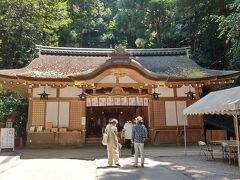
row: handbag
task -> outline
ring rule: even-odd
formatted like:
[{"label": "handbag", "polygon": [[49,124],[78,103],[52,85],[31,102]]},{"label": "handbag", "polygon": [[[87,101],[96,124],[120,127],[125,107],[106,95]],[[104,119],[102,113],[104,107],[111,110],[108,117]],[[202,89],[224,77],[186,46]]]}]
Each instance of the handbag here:
[{"label": "handbag", "polygon": [[108,135],[105,133],[103,133],[102,142],[103,145],[107,145]]}]

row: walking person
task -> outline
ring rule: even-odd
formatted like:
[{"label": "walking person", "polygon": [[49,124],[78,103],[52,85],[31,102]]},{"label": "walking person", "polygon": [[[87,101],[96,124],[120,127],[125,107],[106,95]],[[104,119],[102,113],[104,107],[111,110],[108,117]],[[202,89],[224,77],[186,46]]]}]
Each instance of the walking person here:
[{"label": "walking person", "polygon": [[116,126],[118,122],[117,119],[112,119],[108,125],[107,126],[105,130],[105,131],[108,136],[107,145],[108,163],[109,166],[112,166],[114,161],[116,166],[120,167],[119,160],[119,145],[117,135],[117,128]]},{"label": "walking person", "polygon": [[141,162],[141,167],[144,167],[144,142],[146,138],[147,134],[147,130],[143,123],[143,118],[140,116],[139,115],[136,119],[136,123],[137,124],[133,125],[132,132],[132,140],[134,144],[134,148],[135,152],[134,157],[134,167],[138,167],[138,158],[140,152]]},{"label": "walking person", "polygon": [[125,141],[125,145],[127,149],[131,150],[131,146],[132,142],[131,143],[132,137],[132,128],[133,126],[132,121],[127,121],[124,125],[123,130],[123,134]]}]

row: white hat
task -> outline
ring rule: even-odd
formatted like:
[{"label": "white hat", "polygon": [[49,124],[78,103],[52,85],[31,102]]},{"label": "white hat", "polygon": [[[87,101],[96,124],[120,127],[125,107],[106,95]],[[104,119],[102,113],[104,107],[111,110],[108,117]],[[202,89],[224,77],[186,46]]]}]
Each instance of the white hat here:
[{"label": "white hat", "polygon": [[136,117],[137,122],[143,122],[143,118],[141,116],[137,116],[139,117]]},{"label": "white hat", "polygon": [[109,122],[117,124],[118,122],[118,120],[114,118],[115,119],[113,119]]}]

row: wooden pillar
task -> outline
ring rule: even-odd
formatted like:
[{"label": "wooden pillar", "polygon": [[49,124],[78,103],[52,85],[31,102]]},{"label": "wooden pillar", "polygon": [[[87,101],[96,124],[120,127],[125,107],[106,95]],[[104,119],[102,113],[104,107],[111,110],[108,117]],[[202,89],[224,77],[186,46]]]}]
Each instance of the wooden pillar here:
[{"label": "wooden pillar", "polygon": [[26,125],[27,130],[29,130],[32,123],[32,107],[33,103],[32,102],[32,98],[29,97],[28,100],[29,104],[28,102],[28,116],[27,127]]},{"label": "wooden pillar", "polygon": [[155,131],[154,126],[154,120],[155,122],[154,115],[154,108],[156,108],[152,105],[154,104],[153,101],[154,101],[150,96],[149,100],[149,104],[148,108],[150,121],[149,124],[149,136],[151,144],[154,144]]},{"label": "wooden pillar", "polygon": [[86,119],[86,101],[82,101],[81,103],[81,107],[82,111],[81,109],[82,115],[81,114],[82,120],[82,122],[85,117],[85,124],[82,123],[82,140],[83,144],[85,144],[86,138],[86,122],[87,124]]},{"label": "wooden pillar", "polygon": [[149,136],[151,144],[153,144],[154,138],[153,139],[154,135],[154,118],[153,113],[154,109],[153,104],[153,100],[151,95],[152,93],[152,86],[150,85],[148,85],[148,89],[147,89],[149,96],[148,112],[149,124],[148,122],[149,128]]},{"label": "wooden pillar", "polygon": [[32,123],[32,105],[33,105],[32,101],[33,91],[32,87],[30,87],[32,88],[28,87],[28,114],[27,127],[26,125],[27,130],[29,130]]}]

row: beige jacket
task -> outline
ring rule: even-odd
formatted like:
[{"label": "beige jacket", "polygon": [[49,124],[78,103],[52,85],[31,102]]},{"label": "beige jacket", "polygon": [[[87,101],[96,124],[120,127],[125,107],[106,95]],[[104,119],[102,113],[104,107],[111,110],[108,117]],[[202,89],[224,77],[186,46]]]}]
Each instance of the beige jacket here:
[{"label": "beige jacket", "polygon": [[107,144],[108,146],[112,146],[117,148],[118,146],[117,130],[117,127],[112,125],[113,124],[109,124],[109,126],[108,124],[105,130],[106,134],[108,135],[108,139]]}]

